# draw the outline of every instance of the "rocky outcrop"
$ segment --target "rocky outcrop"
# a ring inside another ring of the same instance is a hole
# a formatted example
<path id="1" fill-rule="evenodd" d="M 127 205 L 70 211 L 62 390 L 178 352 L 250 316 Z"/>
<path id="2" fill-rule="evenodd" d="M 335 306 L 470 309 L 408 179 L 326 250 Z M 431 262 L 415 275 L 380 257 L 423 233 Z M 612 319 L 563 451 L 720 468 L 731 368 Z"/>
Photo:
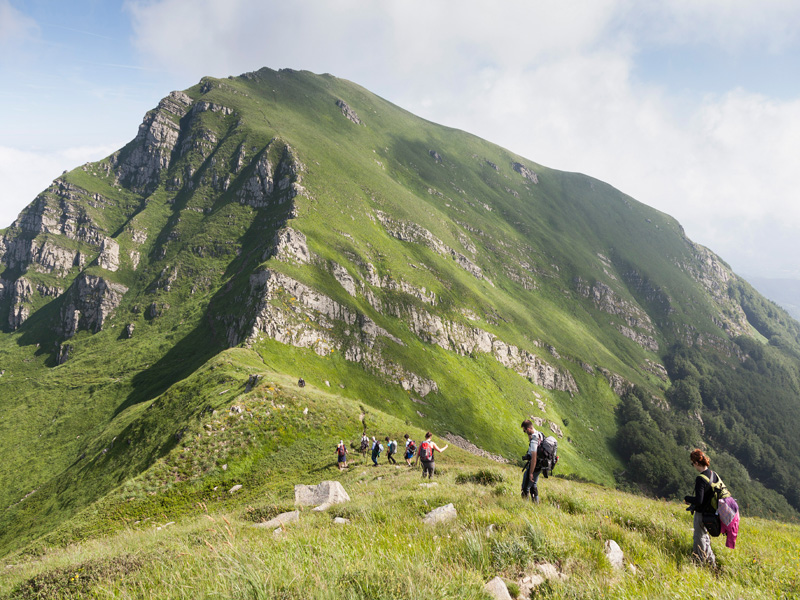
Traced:
<path id="1" fill-rule="evenodd" d="M 285 275 L 272 270 L 264 270 L 250 276 L 250 292 L 245 311 L 247 315 L 227 324 L 227 337 L 231 347 L 243 342 L 251 343 L 263 334 L 281 343 L 298 347 L 313 349 L 319 355 L 324 356 L 339 350 L 346 360 L 360 363 L 367 369 L 380 374 L 407 390 L 412 390 L 421 396 L 438 390 L 437 384 L 384 359 L 378 346 L 378 340 L 383 339 L 402 345 L 402 341 L 379 326 L 367 316 L 352 310 L 329 297 Z"/>
<path id="2" fill-rule="evenodd" d="M 356 112 L 343 100 L 337 98 L 336 104 L 341 110 L 343 115 L 349 120 L 354 123 L 358 125 L 363 125 L 363 121 L 359 118 Z"/>
<path id="3" fill-rule="evenodd" d="M 170 166 L 172 155 L 180 135 L 180 119 L 185 116 L 193 102 L 189 96 L 179 91 L 174 91 L 161 100 L 157 108 L 148 112 L 139 128 L 136 138 L 124 149 L 112 156 L 112 164 L 115 168 L 118 182 L 124 186 L 138 192 L 148 193 L 154 190 L 158 183 L 160 174 Z"/>
<path id="4" fill-rule="evenodd" d="M 482 270 L 465 256 L 447 245 L 425 228 L 415 223 L 396 219 L 381 211 L 375 211 L 375 215 L 390 236 L 402 241 L 424 245 L 440 255 L 452 258 L 460 267 L 479 279 L 485 279 L 491 283 L 483 274 Z"/>
<path id="5" fill-rule="evenodd" d="M 615 324 L 616 328 L 626 337 L 634 341 L 644 348 L 654 352 L 658 352 L 659 346 L 654 337 L 655 331 L 651 320 L 647 313 L 635 304 L 622 299 L 606 284 L 597 280 L 592 286 L 578 276 L 575 280 L 576 291 L 584 297 L 591 300 L 598 309 L 609 314 L 620 317 L 625 324 Z"/>
<path id="6" fill-rule="evenodd" d="M 403 280 L 388 275 L 380 276 L 375 266 L 370 263 L 366 263 L 365 267 L 366 273 L 365 275 L 366 283 L 382 290 L 397 292 L 401 292 L 429 305 L 434 306 L 437 304 L 437 298 L 435 292 L 429 291 L 424 287 L 419 288 Z M 373 307 L 380 312 L 384 312 L 383 308 L 384 302 L 370 291 L 372 290 L 364 289 L 363 293 Z M 394 311 L 390 310 L 389 313 L 396 312 L 396 308 Z"/>
<path id="7" fill-rule="evenodd" d="M 469 327 L 409 306 L 402 312 L 394 315 L 403 319 L 414 333 L 424 341 L 434 344 L 463 356 L 479 353 L 490 354 L 499 362 L 535 384 L 548 389 L 559 390 L 574 393 L 578 392 L 577 384 L 569 372 L 558 370 L 532 353 L 504 342 L 492 334 L 479 328 Z"/>
<path id="8" fill-rule="evenodd" d="M 601 372 L 608 382 L 612 390 L 620 397 L 634 388 L 634 384 L 621 376 L 606 369 L 598 366 L 598 370 Z"/>
<path id="9" fill-rule="evenodd" d="M 236 195 L 240 203 L 256 208 L 262 208 L 273 205 L 281 205 L 299 195 L 306 195 L 305 189 L 300 185 L 303 166 L 295 156 L 293 150 L 288 145 L 284 147 L 280 160 L 274 166 L 270 158 L 270 151 L 271 141 L 253 161 L 251 174 L 242 184 Z"/>
<path id="10" fill-rule="evenodd" d="M 118 270 L 120 264 L 119 261 L 119 244 L 114 240 L 110 238 L 105 238 L 102 243 L 100 255 L 98 257 L 98 265 L 102 268 L 114 272 Z"/>
<path id="11" fill-rule="evenodd" d="M 749 326 L 745 312 L 739 304 L 733 301 L 728 294 L 730 284 L 736 279 L 736 275 L 729 268 L 719 257 L 707 248 L 686 239 L 692 253 L 694 260 L 678 265 L 685 271 L 707 291 L 719 308 L 715 323 L 729 335 L 733 337 L 749 333 Z"/>
<path id="12" fill-rule="evenodd" d="M 61 312 L 61 321 L 60 332 L 65 338 L 69 338 L 82 329 L 94 332 L 100 331 L 108 318 L 120 303 L 128 288 L 121 284 L 109 281 L 97 276 L 82 273 L 75 280 L 67 292 Z"/>
<path id="13" fill-rule="evenodd" d="M 311 254 L 307 245 L 306 237 L 303 233 L 288 227 L 284 227 L 278 231 L 275 237 L 274 246 L 264 256 L 265 261 L 272 254 L 279 260 L 287 262 L 292 261 L 302 264 L 308 263 L 311 259 Z"/>
<path id="14" fill-rule="evenodd" d="M 468 440 L 455 434 L 447 433 L 442 437 L 450 443 L 477 456 L 489 459 L 499 463 L 508 464 L 510 461 L 499 455 L 492 454 L 480 448 Z"/>
<path id="15" fill-rule="evenodd" d="M 11 330 L 15 330 L 19 328 L 30 315 L 31 306 L 28 304 L 33 297 L 34 289 L 30 281 L 23 277 L 21 277 L 16 280 L 4 283 L 4 295 L 10 295 L 10 307 L 8 323 Z"/>
<path id="16" fill-rule="evenodd" d="M 524 178 L 534 184 L 538 184 L 538 177 L 536 173 L 532 170 L 526 166 L 521 163 L 517 162 L 513 162 L 511 166 L 512 166 L 513 170 L 520 174 Z"/>

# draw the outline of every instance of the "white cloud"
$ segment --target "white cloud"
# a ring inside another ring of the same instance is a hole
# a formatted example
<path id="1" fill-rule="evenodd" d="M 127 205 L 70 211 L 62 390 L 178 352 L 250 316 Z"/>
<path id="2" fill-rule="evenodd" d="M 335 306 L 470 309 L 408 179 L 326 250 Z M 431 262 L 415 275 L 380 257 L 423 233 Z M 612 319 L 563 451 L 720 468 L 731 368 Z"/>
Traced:
<path id="1" fill-rule="evenodd" d="M 0 145 L 0 181 L 4 182 L 0 198 L 0 228 L 10 225 L 16 218 L 21 210 L 27 205 L 57 177 L 68 167 L 70 169 L 86 162 L 100 160 L 121 146 L 117 145 L 113 147 L 78 147 L 42 152 L 25 151 Z"/>

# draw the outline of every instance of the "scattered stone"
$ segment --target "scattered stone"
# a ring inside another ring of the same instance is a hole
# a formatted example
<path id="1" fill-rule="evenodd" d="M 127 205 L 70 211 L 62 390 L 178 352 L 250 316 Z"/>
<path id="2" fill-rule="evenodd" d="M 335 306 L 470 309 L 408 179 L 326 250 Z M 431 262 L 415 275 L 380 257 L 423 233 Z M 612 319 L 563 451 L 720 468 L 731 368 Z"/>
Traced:
<path id="1" fill-rule="evenodd" d="M 238 491 L 244 487 L 240 484 L 236 484 L 238 485 L 234 485 L 229 491 L 230 494 L 232 494 Z"/>
<path id="2" fill-rule="evenodd" d="M 350 498 L 341 483 L 337 481 L 324 481 L 317 485 L 305 485 L 299 484 L 294 486 L 295 496 L 295 504 L 303 506 L 315 506 L 319 507 L 325 504 L 329 506 L 335 504 L 350 501 Z"/>
<path id="3" fill-rule="evenodd" d="M 530 598 L 533 589 L 544 583 L 545 579 L 543 576 L 536 574 L 526 576 L 524 578 L 517 583 L 520 589 L 520 597 L 525 598 Z"/>
<path id="4" fill-rule="evenodd" d="M 346 525 L 350 524 L 350 520 L 345 518 L 340 517 L 336 517 L 335 519 L 334 517 L 333 523 L 339 525 Z"/>
<path id="5" fill-rule="evenodd" d="M 419 486 L 429 488 L 438 486 L 438 482 L 432 482 L 428 483 L 420 483 Z"/>
<path id="6" fill-rule="evenodd" d="M 437 508 L 426 514 L 423 518 L 423 522 L 428 525 L 432 525 L 447 522 L 457 518 L 457 512 L 453 504 L 451 503 Z"/>
<path id="7" fill-rule="evenodd" d="M 222 468 L 223 471 L 226 471 L 228 467 L 228 465 L 227 464 L 223 464 L 221 468 Z"/>
<path id="8" fill-rule="evenodd" d="M 486 532 L 486 537 L 488 538 L 492 536 L 495 532 L 496 528 L 495 524 L 491 524 L 487 527 Z"/>
<path id="9" fill-rule="evenodd" d="M 127 339 L 131 339 L 133 335 L 135 327 L 134 323 L 130 323 L 126 325 L 125 330 L 125 336 Z"/>
<path id="10" fill-rule="evenodd" d="M 500 577 L 496 577 L 484 585 L 484 591 L 490 595 L 494 600 L 513 600 L 504 581 Z"/>
<path id="11" fill-rule="evenodd" d="M 606 540 L 604 547 L 605 554 L 613 568 L 620 570 L 624 568 L 624 555 L 618 544 L 613 540 Z"/>
<path id="12" fill-rule="evenodd" d="M 299 520 L 300 512 L 298 511 L 293 511 L 289 512 L 283 513 L 268 521 L 255 524 L 255 527 L 270 529 L 277 527 L 281 528 L 288 524 Z"/>
<path id="13" fill-rule="evenodd" d="M 554 580 L 563 581 L 567 579 L 567 576 L 559 572 L 557 567 L 550 563 L 543 563 L 535 565 L 546 580 Z"/>

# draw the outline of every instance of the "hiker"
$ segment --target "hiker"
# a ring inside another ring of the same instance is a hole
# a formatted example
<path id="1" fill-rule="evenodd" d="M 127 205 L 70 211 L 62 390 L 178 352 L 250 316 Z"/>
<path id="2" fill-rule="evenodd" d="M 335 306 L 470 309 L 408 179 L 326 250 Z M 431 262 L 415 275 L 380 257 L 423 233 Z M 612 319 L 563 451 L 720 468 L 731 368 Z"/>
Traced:
<path id="1" fill-rule="evenodd" d="M 304 379 L 302 378 L 301 377 L 298 381 L 298 386 L 302 388 L 305 387 L 306 383 Z"/>
<path id="2" fill-rule="evenodd" d="M 396 464 L 396 460 L 393 457 L 397 450 L 397 443 L 395 440 L 391 440 L 387 435 L 385 439 L 387 443 L 387 462 L 391 464 Z"/>
<path id="3" fill-rule="evenodd" d="M 347 449 L 342 439 L 339 443 L 337 447 L 337 461 L 339 470 L 341 470 L 348 467 L 347 462 Z"/>
<path id="4" fill-rule="evenodd" d="M 685 496 L 685 503 L 690 506 L 686 509 L 694 513 L 693 525 L 694 529 L 692 554 L 694 559 L 702 564 L 706 564 L 712 567 L 716 566 L 715 556 L 711 546 L 709 533 L 703 521 L 703 514 L 716 512 L 711 503 L 714 495 L 710 484 L 719 480 L 718 475 L 709 469 L 710 459 L 701 449 L 694 449 L 690 455 L 690 462 L 698 474 L 695 480 L 695 491 L 694 496 Z"/>
<path id="5" fill-rule="evenodd" d="M 416 451 L 416 447 L 415 443 L 408 434 L 404 434 L 405 442 L 405 450 L 404 457 L 408 466 L 411 467 L 413 466 L 411 460 L 414 456 Z"/>
<path id="6" fill-rule="evenodd" d="M 362 459 L 365 460 L 367 451 L 369 444 L 369 439 L 364 431 L 363 431 L 360 446 L 360 452 L 362 455 Z"/>
<path id="7" fill-rule="evenodd" d="M 532 502 L 538 504 L 539 500 L 537 483 L 541 472 L 541 468 L 537 468 L 538 448 L 543 438 L 542 434 L 535 430 L 531 421 L 527 419 L 520 424 L 523 432 L 527 434 L 529 439 L 529 446 L 527 452 L 523 457 L 525 464 L 523 468 L 523 475 L 521 489 L 521 497 L 526 501 L 529 497 Z"/>
<path id="8" fill-rule="evenodd" d="M 439 448 L 432 439 L 432 434 L 430 431 L 425 434 L 425 440 L 421 443 L 415 464 L 422 462 L 422 477 L 423 479 L 427 476 L 431 480 L 435 470 L 434 453 L 436 451 L 443 452 L 448 448 L 448 444 L 443 448 Z"/>
<path id="9" fill-rule="evenodd" d="M 382 445 L 373 435 L 372 440 L 372 452 L 371 457 L 372 455 L 373 466 L 378 467 L 378 458 L 383 449 Z"/>

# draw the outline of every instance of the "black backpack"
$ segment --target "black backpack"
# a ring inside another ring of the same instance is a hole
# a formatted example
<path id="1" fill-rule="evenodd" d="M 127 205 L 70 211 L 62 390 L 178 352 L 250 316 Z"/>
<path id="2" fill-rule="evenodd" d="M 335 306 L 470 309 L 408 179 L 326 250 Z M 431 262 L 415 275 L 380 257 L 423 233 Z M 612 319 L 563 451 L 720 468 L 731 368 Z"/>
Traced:
<path id="1" fill-rule="evenodd" d="M 541 441 L 538 447 L 537 454 L 537 460 L 535 470 L 540 470 L 546 479 L 552 473 L 558 461 L 557 449 L 558 443 L 556 438 L 552 436 L 548 436 Z"/>

